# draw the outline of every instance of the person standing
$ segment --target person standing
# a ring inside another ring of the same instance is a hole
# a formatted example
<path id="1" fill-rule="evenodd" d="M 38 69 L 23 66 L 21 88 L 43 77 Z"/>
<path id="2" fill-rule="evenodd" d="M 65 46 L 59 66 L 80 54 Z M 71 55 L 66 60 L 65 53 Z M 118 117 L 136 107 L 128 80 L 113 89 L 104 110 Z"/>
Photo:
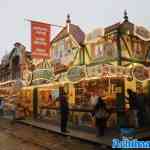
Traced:
<path id="1" fill-rule="evenodd" d="M 147 93 L 145 97 L 145 104 L 146 118 L 146 124 L 150 126 L 150 115 L 149 117 L 150 111 L 150 96 L 148 92 Z"/>
<path id="2" fill-rule="evenodd" d="M 15 102 L 13 102 L 11 110 L 12 111 L 12 115 L 13 119 L 12 118 L 13 122 L 16 120 L 16 106 Z"/>
<path id="3" fill-rule="evenodd" d="M 107 112 L 105 104 L 101 98 L 102 97 L 98 97 L 97 103 L 96 104 L 94 108 L 94 114 L 96 121 L 96 128 L 97 132 L 96 130 L 97 137 L 105 135 L 104 134 L 104 132 L 106 125 Z"/>
<path id="4" fill-rule="evenodd" d="M 67 129 L 67 125 L 69 114 L 69 110 L 68 97 L 67 97 L 65 92 L 61 92 L 59 99 L 60 103 L 60 109 L 61 119 L 61 123 L 60 127 L 61 125 L 60 129 L 61 127 L 61 132 L 68 133 Z"/>
<path id="5" fill-rule="evenodd" d="M 143 127 L 145 124 L 145 116 L 146 112 L 145 105 L 146 101 L 145 103 L 146 99 L 146 96 L 145 96 L 142 88 L 141 88 L 137 90 L 137 99 L 136 97 L 137 103 L 137 107 L 138 111 L 137 115 L 138 117 L 139 127 Z"/>
<path id="6" fill-rule="evenodd" d="M 2 97 L 0 99 L 0 116 L 3 116 L 4 114 L 4 101 Z"/>
<path id="7" fill-rule="evenodd" d="M 127 100 L 128 98 L 130 108 L 129 113 L 130 111 L 130 116 L 132 124 L 131 122 L 131 124 L 136 128 L 140 127 L 139 126 L 138 117 L 137 113 L 138 114 L 137 102 L 136 98 L 137 100 L 137 94 L 130 89 L 127 89 L 127 92 L 129 97 L 126 97 Z"/>
<path id="8" fill-rule="evenodd" d="M 49 104 L 53 103 L 52 102 L 52 96 L 53 95 L 49 94 L 48 101 Z"/>

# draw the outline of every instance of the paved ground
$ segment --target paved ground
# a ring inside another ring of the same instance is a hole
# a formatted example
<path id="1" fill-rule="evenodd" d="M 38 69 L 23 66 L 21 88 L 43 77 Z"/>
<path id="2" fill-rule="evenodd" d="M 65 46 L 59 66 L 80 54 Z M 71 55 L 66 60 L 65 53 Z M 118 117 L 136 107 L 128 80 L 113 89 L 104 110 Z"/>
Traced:
<path id="1" fill-rule="evenodd" d="M 80 129 L 76 128 L 77 129 L 69 128 L 70 132 L 70 133 L 66 135 L 69 136 L 73 138 L 82 140 L 83 141 L 88 141 L 90 143 L 94 143 L 102 145 L 108 145 L 106 146 L 111 147 L 112 145 L 112 139 L 114 138 L 118 138 L 122 137 L 120 133 L 117 130 L 113 129 L 106 129 L 105 132 L 104 136 L 100 137 L 97 138 L 95 132 L 84 131 Z M 22 123 L 27 125 L 31 125 L 38 128 L 46 130 L 52 132 L 60 134 L 63 134 L 60 131 L 60 127 L 58 125 L 54 124 L 51 122 L 38 119 L 34 120 L 35 119 L 27 118 L 29 119 L 22 120 L 20 121 L 21 125 Z M 132 137 L 134 137 L 136 139 L 141 139 L 150 140 L 150 128 L 140 128 L 142 129 L 137 129 L 135 134 L 133 135 L 132 133 Z"/>
<path id="2" fill-rule="evenodd" d="M 81 129 L 77 129 L 69 128 L 70 133 L 67 133 L 67 136 L 85 141 L 96 144 L 106 145 L 110 147 L 111 147 L 112 141 L 112 139 L 116 137 L 116 138 L 119 137 L 119 133 L 114 130 L 115 131 L 111 130 L 105 130 L 105 135 L 101 137 L 96 137 L 96 133 L 94 132 L 82 131 Z M 32 126 L 42 129 L 59 134 L 63 134 L 60 130 L 60 126 L 52 123 L 52 122 L 41 120 L 26 119 L 26 120 L 17 121 L 20 122 L 22 124 L 23 122 L 23 124 Z"/>
<path id="3" fill-rule="evenodd" d="M 52 133 L 28 126 L 20 124 L 11 124 L 9 120 L 4 119 L 0 118 L 0 150 L 99 150 L 104 149 L 99 145 L 95 145 L 78 140 L 73 139 L 69 137 L 67 137 L 53 133 Z"/>

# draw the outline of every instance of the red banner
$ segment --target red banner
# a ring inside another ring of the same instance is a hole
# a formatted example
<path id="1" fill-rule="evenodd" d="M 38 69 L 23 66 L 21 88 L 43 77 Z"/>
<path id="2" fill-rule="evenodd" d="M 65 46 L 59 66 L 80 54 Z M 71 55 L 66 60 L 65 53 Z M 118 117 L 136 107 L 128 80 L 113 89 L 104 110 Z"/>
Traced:
<path id="1" fill-rule="evenodd" d="M 31 42 L 32 54 L 33 58 L 47 58 L 49 57 L 50 45 L 50 25 L 48 24 L 43 23 L 39 22 L 32 21 L 31 24 Z"/>

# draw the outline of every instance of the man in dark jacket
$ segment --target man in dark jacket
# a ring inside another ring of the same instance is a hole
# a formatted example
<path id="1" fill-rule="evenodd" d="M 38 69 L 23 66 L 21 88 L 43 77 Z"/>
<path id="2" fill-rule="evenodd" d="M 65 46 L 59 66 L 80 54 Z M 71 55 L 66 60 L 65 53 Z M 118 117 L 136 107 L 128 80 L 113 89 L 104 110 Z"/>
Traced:
<path id="1" fill-rule="evenodd" d="M 60 107 L 61 119 L 61 132 L 69 132 L 66 130 L 67 126 L 68 119 L 69 113 L 69 109 L 68 98 L 65 93 L 62 93 L 59 98 L 60 103 Z"/>
<path id="2" fill-rule="evenodd" d="M 137 94 L 130 89 L 127 89 L 127 94 L 128 92 L 129 97 L 126 97 L 129 101 L 130 108 L 129 113 L 130 111 L 131 126 L 136 127 L 134 128 L 138 128 L 139 127 L 138 114 L 137 99 Z"/>
<path id="3" fill-rule="evenodd" d="M 101 97 L 98 97 L 97 103 L 96 104 L 94 108 L 94 114 L 92 115 L 95 115 L 96 123 L 96 135 L 97 137 L 104 136 L 104 131 L 106 127 L 107 115 L 108 114 L 106 108 L 106 106 Z"/>
<path id="4" fill-rule="evenodd" d="M 145 103 L 146 99 L 146 97 L 144 93 L 142 88 L 141 88 L 137 91 L 138 93 L 137 94 L 136 101 L 137 99 L 137 103 L 138 115 L 137 113 L 138 116 L 139 126 L 142 127 L 145 125 L 145 116 L 146 112 L 145 105 L 146 101 Z"/>

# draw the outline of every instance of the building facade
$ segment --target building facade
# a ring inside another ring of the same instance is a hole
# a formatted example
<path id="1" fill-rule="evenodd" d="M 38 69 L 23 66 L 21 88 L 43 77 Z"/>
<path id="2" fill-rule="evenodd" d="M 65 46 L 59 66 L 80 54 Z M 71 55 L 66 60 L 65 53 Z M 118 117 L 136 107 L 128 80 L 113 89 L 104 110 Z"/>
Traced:
<path id="1" fill-rule="evenodd" d="M 32 60 L 31 55 L 31 53 L 27 51 L 26 50 L 25 46 L 24 46 L 18 42 L 14 44 L 14 47 L 11 52 L 3 57 L 0 66 L 0 82 L 3 83 L 10 81 L 24 80 L 25 79 L 27 74 L 31 67 L 31 65 L 30 65 Z"/>

